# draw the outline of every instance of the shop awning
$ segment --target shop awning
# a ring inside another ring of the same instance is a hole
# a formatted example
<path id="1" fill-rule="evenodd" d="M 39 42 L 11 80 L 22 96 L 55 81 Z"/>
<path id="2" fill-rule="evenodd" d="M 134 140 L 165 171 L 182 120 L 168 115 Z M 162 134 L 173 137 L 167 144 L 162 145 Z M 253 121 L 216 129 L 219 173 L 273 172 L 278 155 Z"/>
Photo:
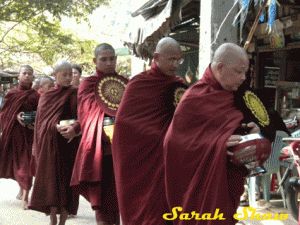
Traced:
<path id="1" fill-rule="evenodd" d="M 198 47 L 199 35 L 197 31 L 199 28 L 200 0 L 150 0 L 132 14 L 134 18 L 128 35 L 130 39 L 124 43 L 133 50 L 133 54 L 145 60 L 152 59 L 152 56 L 155 50 L 156 45 L 159 39 L 166 36 L 170 36 L 176 34 L 177 40 L 183 45 Z M 180 33 L 187 29 L 191 32 L 193 30 L 195 35 L 180 35 Z"/>
<path id="2" fill-rule="evenodd" d="M 18 76 L 17 74 L 13 74 L 2 71 L 0 71 L 0 84 L 12 83 L 15 79 L 16 81 Z"/>

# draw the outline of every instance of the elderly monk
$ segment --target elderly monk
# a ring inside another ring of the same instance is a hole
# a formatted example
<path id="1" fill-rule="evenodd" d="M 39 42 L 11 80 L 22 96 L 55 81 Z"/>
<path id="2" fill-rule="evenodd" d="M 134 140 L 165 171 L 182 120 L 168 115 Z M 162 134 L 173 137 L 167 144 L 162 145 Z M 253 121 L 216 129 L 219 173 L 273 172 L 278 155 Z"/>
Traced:
<path id="1" fill-rule="evenodd" d="M 40 85 L 40 87 L 38 91 L 40 95 L 44 94 L 46 92 L 51 90 L 55 86 L 53 80 L 47 77 L 46 77 L 42 79 Z"/>
<path id="2" fill-rule="evenodd" d="M 74 163 L 79 143 L 79 139 L 76 135 L 80 133 L 80 125 L 77 120 L 77 89 L 70 85 L 72 78 L 72 68 L 70 63 L 64 60 L 58 62 L 54 67 L 54 76 L 56 80 L 55 88 L 43 94 L 40 99 L 36 117 L 34 139 L 34 156 L 36 167 L 35 180 L 31 200 L 28 207 L 34 210 L 50 214 L 50 225 L 58 224 L 56 214 L 60 214 L 60 225 L 64 225 L 67 218 L 68 214 L 76 215 L 78 208 L 79 196 L 70 186 L 70 182 Z"/>
<path id="3" fill-rule="evenodd" d="M 183 85 L 184 80 L 174 74 L 176 70 L 182 62 L 182 52 L 180 46 L 174 39 L 168 37 L 162 39 L 158 42 L 150 70 L 141 73 L 131 79 L 127 86 L 116 116 L 115 126 L 112 149 L 117 189 L 117 194 L 123 225 L 131 224 L 148 225 L 167 224 L 167 221 L 163 220 L 162 215 L 168 211 L 167 201 L 165 196 L 164 175 L 162 140 L 171 121 L 175 108 L 169 95 L 168 88 L 175 83 L 179 83 Z"/>
<path id="4" fill-rule="evenodd" d="M 164 140 L 164 155 L 166 175 L 166 190 L 170 213 L 166 214 L 164 218 L 172 220 L 174 224 L 221 224 L 228 225 L 237 223 L 233 217 L 236 212 L 244 187 L 244 179 L 248 172 L 245 166 L 232 164 L 227 148 L 238 145 L 242 137 L 233 133 L 241 126 L 244 115 L 234 104 L 234 94 L 245 80 L 249 64 L 247 55 L 243 49 L 234 44 L 227 43 L 220 46 L 216 51 L 212 62 L 206 70 L 202 78 L 185 93 L 178 106 Z M 242 126 L 247 126 L 251 133 L 256 133 L 261 130 L 255 123 L 251 122 Z M 216 220 L 197 220 L 193 214 L 197 213 L 199 218 L 213 218 Z M 183 217 L 183 221 L 179 219 L 181 213 L 185 213 Z"/>
<path id="5" fill-rule="evenodd" d="M 36 111 L 39 99 L 39 95 L 36 90 L 32 89 L 32 83 L 34 79 L 33 72 L 34 72 L 32 67 L 28 65 L 21 66 L 18 77 L 19 79 L 19 87 L 9 91 L 5 95 L 2 108 L 0 112 L 0 118 L 2 129 L 2 135 L 0 139 L 0 178 L 10 178 L 16 180 L 20 186 L 21 190 L 17 198 L 22 198 L 23 209 L 27 209 L 29 191 L 32 185 L 32 177 L 29 171 L 32 152 L 33 134 L 33 125 L 25 125 L 22 116 L 25 112 Z"/>
<path id="6" fill-rule="evenodd" d="M 119 224 L 119 214 L 115 183 L 114 173 L 111 152 L 111 145 L 109 137 L 105 133 L 103 128 L 104 120 L 106 116 L 104 109 L 98 102 L 95 90 L 98 82 L 105 75 L 120 77 L 115 71 L 117 57 L 114 48 L 108 44 L 104 43 L 99 45 L 95 48 L 95 53 L 94 62 L 96 66 L 96 73 L 82 81 L 79 86 L 78 99 L 78 115 L 80 122 L 82 133 L 82 137 L 78 151 L 72 177 L 71 185 L 77 187 L 80 194 L 88 200 L 95 211 L 96 219 L 98 225 L 111 224 Z"/>

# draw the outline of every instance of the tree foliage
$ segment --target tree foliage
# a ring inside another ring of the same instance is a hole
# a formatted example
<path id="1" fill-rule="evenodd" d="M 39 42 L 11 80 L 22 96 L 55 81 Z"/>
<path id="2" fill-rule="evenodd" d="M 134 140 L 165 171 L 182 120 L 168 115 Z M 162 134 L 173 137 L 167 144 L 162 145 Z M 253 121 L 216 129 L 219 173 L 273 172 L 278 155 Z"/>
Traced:
<path id="1" fill-rule="evenodd" d="M 131 74 L 131 57 L 129 56 L 121 56 L 119 57 L 118 57 L 116 70 L 118 74 L 125 76 L 130 76 Z"/>
<path id="2" fill-rule="evenodd" d="M 80 55 L 84 58 L 84 53 L 90 50 L 89 44 L 93 44 L 88 40 L 80 40 L 61 28 L 60 22 L 64 17 L 75 18 L 78 23 L 82 21 L 88 21 L 88 15 L 90 14 L 101 5 L 107 5 L 109 0 L 20 0 L 2 0 L 0 3 L 0 49 L 1 59 L 0 63 L 2 69 L 20 61 L 20 57 L 27 58 L 40 58 L 48 66 L 53 66 L 53 63 L 60 57 L 67 56 L 70 60 L 76 56 Z"/>
<path id="3" fill-rule="evenodd" d="M 107 5 L 109 1 L 105 0 L 44 0 L 2 0 L 0 4 L 1 9 L 0 14 L 0 21 L 12 22 L 16 22 L 29 21 L 39 15 L 48 14 L 52 15 L 54 19 L 55 18 L 61 20 L 62 16 L 71 17 L 75 17 L 79 22 L 82 18 L 86 20 L 88 14 L 90 14 L 101 5 Z"/>

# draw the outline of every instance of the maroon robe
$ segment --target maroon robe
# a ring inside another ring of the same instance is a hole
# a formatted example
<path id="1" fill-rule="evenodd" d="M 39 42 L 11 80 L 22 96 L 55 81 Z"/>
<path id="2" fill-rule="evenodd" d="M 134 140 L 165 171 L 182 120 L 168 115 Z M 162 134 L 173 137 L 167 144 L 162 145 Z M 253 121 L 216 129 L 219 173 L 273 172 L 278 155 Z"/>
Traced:
<path id="1" fill-rule="evenodd" d="M 104 221 L 114 223 L 118 221 L 119 215 L 115 184 L 114 174 L 111 155 L 111 144 L 103 129 L 103 121 L 105 114 L 98 102 L 95 95 L 95 90 L 97 82 L 103 75 L 101 72 L 97 71 L 95 75 L 86 78 L 79 84 L 78 99 L 78 117 L 80 122 L 82 133 L 82 138 L 79 147 L 74 167 L 71 183 L 71 185 L 76 187 L 80 194 L 86 198 L 90 202 L 93 209 L 101 211 L 101 214 L 105 217 L 99 219 Z M 119 76 L 116 73 L 115 76 Z"/>
<path id="2" fill-rule="evenodd" d="M 234 107 L 234 93 L 224 90 L 214 76 L 208 67 L 203 78 L 191 87 L 184 95 L 175 112 L 173 119 L 167 132 L 164 143 L 164 156 L 166 172 L 166 188 L 168 203 L 171 211 L 173 207 L 183 207 L 182 212 L 177 213 L 190 213 L 189 217 L 191 218 L 191 212 L 195 211 L 201 215 L 205 213 L 210 213 L 213 219 L 216 209 L 220 209 L 219 214 L 223 213 L 224 220 L 181 220 L 177 219 L 172 222 L 175 224 L 219 224 L 230 225 L 236 222 L 233 217 L 239 205 L 239 199 L 243 192 L 244 178 L 247 174 L 247 169 L 243 166 L 237 166 L 232 163 L 227 155 L 227 142 L 229 138 L 239 126 L 244 115 Z"/>
<path id="3" fill-rule="evenodd" d="M 58 207 L 59 211 L 64 207 L 70 214 L 76 215 L 79 201 L 79 196 L 70 186 L 70 182 L 74 163 L 79 143 L 79 137 L 75 137 L 70 143 L 57 130 L 56 126 L 60 120 L 77 119 L 77 89 L 71 86 L 67 87 L 61 87 L 56 83 L 55 88 L 43 94 L 40 99 L 36 117 L 34 137 L 34 155 L 36 171 L 32 195 L 29 205 L 29 209 L 31 209 L 46 213 L 50 213 L 50 207 Z M 78 121 L 72 124 L 76 134 L 80 133 L 80 125 Z"/>
<path id="4" fill-rule="evenodd" d="M 5 96 L 2 108 L 0 112 L 0 118 L 2 131 L 2 135 L 0 139 L 0 178 L 10 178 L 16 180 L 22 189 L 30 190 L 32 183 L 32 177 L 30 173 L 30 162 L 32 153 L 33 131 L 27 127 L 21 126 L 17 120 L 17 114 L 20 112 L 36 111 L 39 98 L 39 94 L 35 90 L 20 84 L 19 87 L 9 91 Z"/>
<path id="5" fill-rule="evenodd" d="M 127 85 L 126 89 L 116 116 L 112 150 L 116 180 L 118 200 L 123 224 L 145 224 L 149 225 L 166 224 L 162 217 L 165 212 L 168 212 L 168 208 L 165 195 L 164 177 L 163 154 L 162 141 L 166 131 L 171 121 L 175 107 L 172 107 L 172 102 L 167 93 L 168 87 L 177 82 L 185 83 L 182 78 L 175 76 L 168 76 L 162 73 L 154 62 L 150 70 L 142 73 L 132 78 Z"/>

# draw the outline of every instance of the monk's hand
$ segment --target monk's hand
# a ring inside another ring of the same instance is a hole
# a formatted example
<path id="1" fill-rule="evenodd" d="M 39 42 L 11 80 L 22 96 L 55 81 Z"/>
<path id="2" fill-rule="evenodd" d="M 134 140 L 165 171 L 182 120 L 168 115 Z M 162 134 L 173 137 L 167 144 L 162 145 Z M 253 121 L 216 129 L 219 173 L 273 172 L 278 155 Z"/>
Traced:
<path id="1" fill-rule="evenodd" d="M 251 128 L 250 133 L 250 134 L 259 133 L 260 133 L 260 129 L 258 125 L 256 123 L 252 122 L 251 122 L 246 125 L 248 126 L 246 127 Z"/>
<path id="2" fill-rule="evenodd" d="M 58 132 L 61 133 L 61 132 L 66 131 L 68 126 L 64 125 L 58 125 L 57 123 L 56 127 Z"/>
<path id="3" fill-rule="evenodd" d="M 238 145 L 241 140 L 242 140 L 242 136 L 240 135 L 231 135 L 228 140 L 227 143 L 227 147 L 230 147 Z"/>
<path id="4" fill-rule="evenodd" d="M 21 112 L 17 114 L 17 120 L 20 124 L 20 125 L 24 127 L 27 125 L 24 124 L 24 120 L 22 116 L 24 115 L 24 112 Z"/>
<path id="5" fill-rule="evenodd" d="M 67 139 L 68 139 L 68 143 L 72 141 L 72 140 L 76 135 L 76 133 L 73 127 L 69 125 L 68 126 L 64 126 L 64 127 L 60 132 L 63 137 Z"/>

